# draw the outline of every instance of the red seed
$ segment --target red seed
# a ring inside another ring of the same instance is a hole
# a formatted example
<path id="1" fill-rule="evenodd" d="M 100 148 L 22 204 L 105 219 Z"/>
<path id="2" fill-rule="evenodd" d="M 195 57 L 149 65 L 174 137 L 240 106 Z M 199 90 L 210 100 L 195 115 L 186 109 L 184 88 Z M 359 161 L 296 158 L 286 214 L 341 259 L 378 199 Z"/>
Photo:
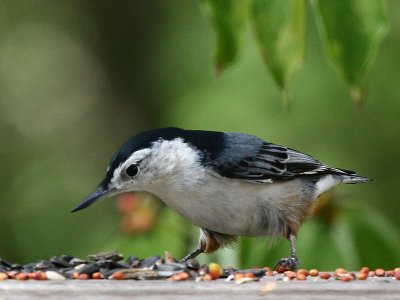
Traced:
<path id="1" fill-rule="evenodd" d="M 353 280 L 353 277 L 350 275 L 343 275 L 345 276 L 341 276 L 340 279 L 342 282 L 348 282 Z"/>
<path id="2" fill-rule="evenodd" d="M 344 274 L 349 272 L 345 269 L 343 268 L 337 268 L 334 273 L 334 276 L 336 276 L 340 274 Z"/>
<path id="3" fill-rule="evenodd" d="M 118 280 L 122 280 L 126 277 L 125 276 L 122 272 L 115 272 L 111 275 L 111 279 Z"/>
<path id="4" fill-rule="evenodd" d="M 279 273 L 283 273 L 288 270 L 288 267 L 281 265 L 275 270 Z"/>
<path id="5" fill-rule="evenodd" d="M 211 275 L 212 279 L 216 279 L 220 277 L 221 276 L 223 272 L 222 268 L 219 264 L 215 263 L 212 263 L 208 264 L 208 273 Z"/>
<path id="6" fill-rule="evenodd" d="M 296 277 L 297 280 L 302 280 L 300 281 L 305 280 L 306 280 L 307 276 L 303 273 L 298 273 Z"/>
<path id="7" fill-rule="evenodd" d="M 357 279 L 360 280 L 366 280 L 368 277 L 368 273 L 366 272 L 360 272 L 359 274 L 358 272 Z"/>
<path id="8" fill-rule="evenodd" d="M 287 278 L 291 280 L 297 277 L 297 273 L 293 271 L 286 271 L 284 274 Z"/>
<path id="9" fill-rule="evenodd" d="M 186 272 L 182 272 L 177 274 L 176 274 L 170 277 L 169 280 L 172 281 L 182 281 L 186 280 L 191 276 Z"/>
<path id="10" fill-rule="evenodd" d="M 45 272 L 39 271 L 35 272 L 32 272 L 28 273 L 28 275 L 29 279 L 38 280 L 46 280 L 47 278 Z"/>
<path id="11" fill-rule="evenodd" d="M 23 272 L 19 273 L 18 273 L 15 278 L 17 280 L 28 280 L 29 278 L 28 274 Z"/>
<path id="12" fill-rule="evenodd" d="M 0 275 L 0 281 L 7 280 L 9 278 L 7 274 L 8 273 L 1 272 Z"/>
<path id="13" fill-rule="evenodd" d="M 303 274 L 304 276 L 308 276 L 309 275 L 309 271 L 305 269 L 299 269 L 297 272 L 297 274 Z"/>
<path id="14" fill-rule="evenodd" d="M 103 279 L 103 275 L 99 272 L 94 272 L 92 275 L 92 279 Z"/>
<path id="15" fill-rule="evenodd" d="M 369 277 L 374 277 L 375 276 L 375 272 L 373 271 L 369 271 L 368 276 Z"/>
<path id="16" fill-rule="evenodd" d="M 321 279 L 325 279 L 326 280 L 330 278 L 331 276 L 329 273 L 325 272 L 321 272 L 320 271 L 319 276 Z"/>
<path id="17" fill-rule="evenodd" d="M 213 279 L 211 275 L 210 274 L 206 274 L 203 276 L 203 280 L 206 281 L 212 281 Z"/>
<path id="18" fill-rule="evenodd" d="M 243 275 L 247 278 L 256 278 L 256 275 L 254 273 L 248 272 Z"/>
<path id="19" fill-rule="evenodd" d="M 78 275 L 78 279 L 81 280 L 88 280 L 90 278 L 89 274 L 83 273 L 82 273 Z"/>
<path id="20" fill-rule="evenodd" d="M 237 280 L 245 277 L 245 274 L 241 273 L 237 272 L 239 273 L 235 273 L 234 276 L 234 280 Z"/>
<path id="21" fill-rule="evenodd" d="M 191 276 L 186 272 L 182 272 L 181 274 L 180 272 L 180 276 L 181 280 L 186 280 Z"/>
<path id="22" fill-rule="evenodd" d="M 47 277 L 45 272 L 39 271 L 35 273 L 37 274 L 36 276 L 36 280 L 47 280 Z"/>
<path id="23" fill-rule="evenodd" d="M 313 277 L 314 277 L 318 276 L 319 272 L 317 269 L 310 269 L 309 271 L 309 275 Z"/>
<path id="24" fill-rule="evenodd" d="M 180 281 L 180 277 L 179 274 L 176 274 L 168 278 L 169 281 Z"/>
<path id="25" fill-rule="evenodd" d="M 292 271 L 288 270 L 289 271 L 285 271 L 283 274 L 286 276 L 295 274 L 294 275 L 298 274 L 297 273 L 296 271 Z"/>
<path id="26" fill-rule="evenodd" d="M 400 280 L 400 272 L 395 272 L 395 276 L 396 280 Z"/>
<path id="27" fill-rule="evenodd" d="M 362 267 L 360 270 L 361 271 L 359 272 L 366 273 L 368 274 L 370 270 L 369 267 Z"/>
<path id="28" fill-rule="evenodd" d="M 386 271 L 386 274 L 384 274 L 388 277 L 393 277 L 395 273 L 394 270 L 390 270 Z"/>
<path id="29" fill-rule="evenodd" d="M 8 271 L 7 273 L 8 277 L 12 279 L 16 279 L 17 273 L 18 275 L 18 271 Z"/>
<path id="30" fill-rule="evenodd" d="M 269 278 L 270 277 L 274 276 L 274 271 L 270 270 L 272 271 L 267 271 L 266 274 Z"/>
<path id="31" fill-rule="evenodd" d="M 381 277 L 385 276 L 385 271 L 386 270 L 379 268 L 375 270 L 375 274 L 376 276 Z"/>

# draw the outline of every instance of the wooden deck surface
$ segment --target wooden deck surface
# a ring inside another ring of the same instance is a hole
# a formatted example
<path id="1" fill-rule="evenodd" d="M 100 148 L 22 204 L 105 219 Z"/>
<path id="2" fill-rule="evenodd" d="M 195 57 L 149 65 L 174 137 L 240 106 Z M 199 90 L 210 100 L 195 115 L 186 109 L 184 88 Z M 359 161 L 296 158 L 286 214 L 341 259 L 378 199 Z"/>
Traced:
<path id="1" fill-rule="evenodd" d="M 35 300 L 52 299 L 56 300 L 67 299 L 105 299 L 109 300 L 126 299 L 189 299 L 262 299 L 325 299 L 400 299 L 400 281 L 392 278 L 370 278 L 366 281 L 341 282 L 336 280 L 322 281 L 314 281 L 310 279 L 306 281 L 295 281 L 285 282 L 265 277 L 258 282 L 251 282 L 239 285 L 222 279 L 210 282 L 201 282 L 187 281 L 183 282 L 155 281 L 139 281 L 127 280 L 123 281 L 109 280 L 99 280 L 81 281 L 77 280 L 57 281 L 22 281 L 8 280 L 0 282 L 0 299 L 28 299 Z"/>

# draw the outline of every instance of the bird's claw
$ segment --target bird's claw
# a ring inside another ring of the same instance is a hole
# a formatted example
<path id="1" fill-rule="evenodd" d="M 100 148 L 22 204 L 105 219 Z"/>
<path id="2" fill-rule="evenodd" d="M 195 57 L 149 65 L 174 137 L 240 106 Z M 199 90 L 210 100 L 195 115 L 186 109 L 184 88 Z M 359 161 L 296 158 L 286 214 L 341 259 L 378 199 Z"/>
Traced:
<path id="1" fill-rule="evenodd" d="M 275 271 L 283 270 L 287 271 L 285 270 L 296 271 L 299 264 L 299 261 L 297 257 L 298 256 L 292 255 L 290 257 L 284 258 L 278 261 L 274 268 Z"/>

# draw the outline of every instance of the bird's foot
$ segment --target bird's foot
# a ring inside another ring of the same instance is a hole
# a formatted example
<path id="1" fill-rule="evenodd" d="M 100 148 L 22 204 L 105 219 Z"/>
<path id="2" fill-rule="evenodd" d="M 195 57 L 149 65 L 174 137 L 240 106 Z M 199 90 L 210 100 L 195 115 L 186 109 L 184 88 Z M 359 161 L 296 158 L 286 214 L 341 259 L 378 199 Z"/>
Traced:
<path id="1" fill-rule="evenodd" d="M 274 270 L 280 272 L 286 271 L 288 270 L 293 271 L 297 270 L 298 264 L 299 266 L 299 261 L 296 255 L 291 255 L 290 257 L 284 258 L 278 261 L 274 268 Z"/>
<path id="2" fill-rule="evenodd" d="M 184 258 L 178 261 L 178 263 L 184 263 L 190 259 L 197 257 L 198 255 L 204 252 L 202 249 L 199 248 L 185 256 Z"/>

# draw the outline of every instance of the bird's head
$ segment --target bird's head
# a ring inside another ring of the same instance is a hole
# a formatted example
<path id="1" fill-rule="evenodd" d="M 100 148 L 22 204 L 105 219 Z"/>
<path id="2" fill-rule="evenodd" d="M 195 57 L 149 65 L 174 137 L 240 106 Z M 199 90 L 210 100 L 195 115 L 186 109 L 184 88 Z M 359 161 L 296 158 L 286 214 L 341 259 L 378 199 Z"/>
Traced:
<path id="1" fill-rule="evenodd" d="M 167 185 L 169 181 L 176 183 L 189 177 L 194 177 L 202 170 L 201 165 L 204 158 L 204 153 L 212 151 L 209 145 L 210 139 L 208 135 L 206 137 L 200 132 L 195 133 L 177 128 L 163 128 L 146 131 L 138 134 L 126 142 L 113 156 L 109 164 L 105 177 L 94 192 L 87 197 L 77 206 L 71 211 L 74 212 L 86 208 L 98 200 L 108 197 L 127 192 L 138 191 L 151 191 L 161 184 Z M 216 143 L 211 143 L 213 148 Z"/>

